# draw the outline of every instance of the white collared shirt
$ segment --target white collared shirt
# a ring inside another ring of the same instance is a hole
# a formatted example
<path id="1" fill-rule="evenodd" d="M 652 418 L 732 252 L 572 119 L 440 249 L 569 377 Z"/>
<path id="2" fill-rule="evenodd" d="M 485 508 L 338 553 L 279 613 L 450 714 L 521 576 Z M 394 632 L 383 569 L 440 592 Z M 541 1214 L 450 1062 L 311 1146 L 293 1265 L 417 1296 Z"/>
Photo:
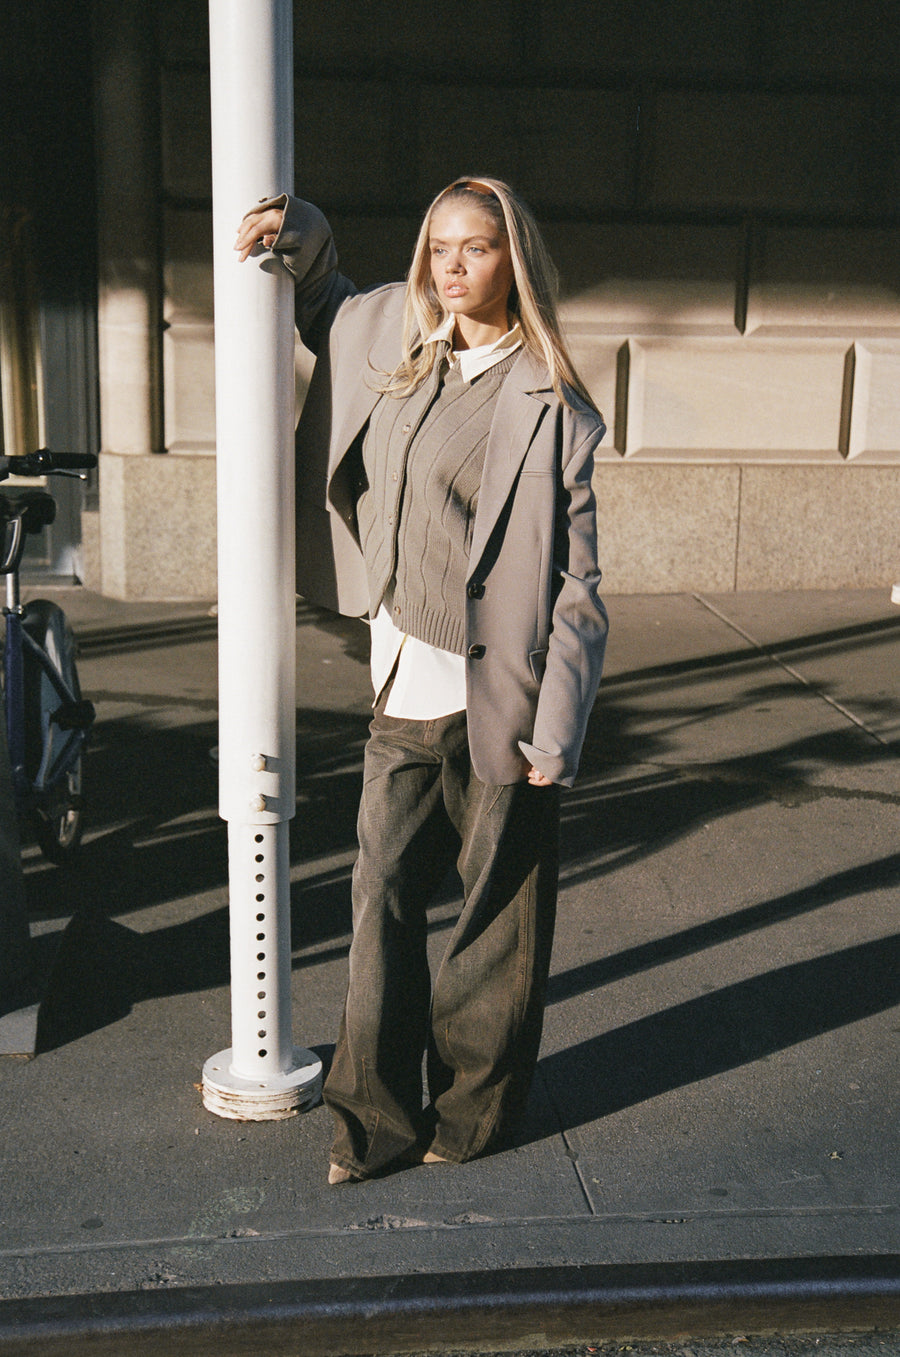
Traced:
<path id="1" fill-rule="evenodd" d="M 466 709 L 466 680 L 465 657 L 441 650 L 404 633 L 394 626 L 390 614 L 382 603 L 371 625 L 371 674 L 376 700 L 396 665 L 396 672 L 385 710 L 386 715 L 405 719 L 432 720 Z M 522 346 L 521 330 L 517 322 L 508 333 L 489 344 L 449 353 L 447 359 L 451 367 L 458 367 L 461 377 L 468 383 Z M 450 314 L 425 342 L 452 340 L 456 317 Z"/>
<path id="2" fill-rule="evenodd" d="M 489 344 L 463 350 L 451 350 L 447 357 L 451 367 L 458 367 L 463 380 L 469 383 L 476 377 L 520 347 L 522 343 L 522 333 L 517 321 L 509 332 Z M 455 317 L 449 314 L 442 323 L 427 339 L 426 343 L 436 342 L 444 340 L 452 341 L 455 324 Z"/>

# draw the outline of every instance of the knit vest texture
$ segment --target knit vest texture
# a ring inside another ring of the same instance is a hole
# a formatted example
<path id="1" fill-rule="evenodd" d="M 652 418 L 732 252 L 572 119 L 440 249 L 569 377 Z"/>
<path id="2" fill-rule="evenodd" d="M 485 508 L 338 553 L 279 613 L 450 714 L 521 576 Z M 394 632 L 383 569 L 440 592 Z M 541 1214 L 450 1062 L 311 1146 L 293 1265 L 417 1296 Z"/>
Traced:
<path id="1" fill-rule="evenodd" d="M 371 616 L 384 600 L 398 629 L 437 648 L 459 654 L 465 653 L 465 586 L 469 551 L 489 432 L 499 391 L 518 355 L 513 353 L 467 384 L 453 366 L 442 373 L 434 372 L 418 390 L 404 400 L 383 396 L 373 411 L 363 444 L 364 488 L 357 505 L 357 517 L 368 580 Z"/>

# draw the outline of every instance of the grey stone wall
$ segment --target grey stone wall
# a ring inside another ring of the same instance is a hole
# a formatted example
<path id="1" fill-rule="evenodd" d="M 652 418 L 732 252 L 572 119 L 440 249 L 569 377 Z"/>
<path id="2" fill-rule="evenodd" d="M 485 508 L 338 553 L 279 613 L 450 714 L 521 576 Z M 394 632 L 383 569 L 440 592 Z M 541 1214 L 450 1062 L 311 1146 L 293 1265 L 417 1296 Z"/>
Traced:
<path id="1" fill-rule="evenodd" d="M 564 319 L 577 362 L 610 427 L 596 467 L 604 567 L 610 592 L 889 585 L 900 567 L 900 76 L 900 11 L 886 0 L 862 0 L 851 9 L 832 0 L 617 0 L 616 5 L 582 0 L 497 0 L 452 6 L 315 0 L 295 7 L 296 192 L 322 205 L 333 223 L 345 271 L 363 286 L 403 275 L 421 208 L 458 173 L 490 173 L 509 179 L 537 209 L 560 269 Z M 160 4 L 165 445 L 183 464 L 189 494 L 198 482 L 187 464 L 214 454 L 207 35 L 203 0 Z"/>

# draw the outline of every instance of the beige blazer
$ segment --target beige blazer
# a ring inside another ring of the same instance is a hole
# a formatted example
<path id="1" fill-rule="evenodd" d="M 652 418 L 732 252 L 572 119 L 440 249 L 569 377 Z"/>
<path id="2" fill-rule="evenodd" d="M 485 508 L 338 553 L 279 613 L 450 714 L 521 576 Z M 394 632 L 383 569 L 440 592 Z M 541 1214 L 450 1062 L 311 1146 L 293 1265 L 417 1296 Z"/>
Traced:
<path id="1" fill-rule="evenodd" d="M 502 385 L 489 435 L 470 551 L 466 603 L 467 720 L 473 768 L 481 780 L 495 785 L 519 780 L 530 762 L 559 784 L 574 782 L 586 726 L 601 674 L 607 629 L 607 615 L 598 595 L 596 508 L 591 484 L 595 450 L 606 429 L 596 413 L 573 394 L 568 406 L 553 391 L 545 366 L 523 352 Z M 359 440 L 378 397 L 370 374 L 393 371 L 399 360 L 404 286 L 400 283 L 360 294 L 339 273 L 330 228 L 317 208 L 284 196 L 270 202 L 285 206 L 285 220 L 274 247 L 295 278 L 298 329 L 318 359 L 297 431 L 297 588 L 311 602 L 354 616 L 368 610 L 366 576 L 356 530 L 355 504 L 360 464 Z"/>

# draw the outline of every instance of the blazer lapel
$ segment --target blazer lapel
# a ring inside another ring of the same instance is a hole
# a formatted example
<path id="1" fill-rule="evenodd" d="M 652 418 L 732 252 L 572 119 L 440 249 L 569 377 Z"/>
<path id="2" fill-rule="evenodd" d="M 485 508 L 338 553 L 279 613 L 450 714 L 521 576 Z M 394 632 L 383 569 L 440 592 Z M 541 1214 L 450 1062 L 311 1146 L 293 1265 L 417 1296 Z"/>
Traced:
<path id="1" fill-rule="evenodd" d="M 334 422 L 330 444 L 329 475 L 333 474 L 371 414 L 380 396 L 372 385 L 378 377 L 393 372 L 401 358 L 400 327 L 402 316 L 403 291 L 402 286 L 388 292 L 381 300 L 375 315 L 367 318 L 367 325 L 358 329 L 342 326 L 340 314 L 332 331 L 332 362 L 340 352 L 340 366 L 336 368 L 333 380 L 334 396 Z"/>
<path id="2" fill-rule="evenodd" d="M 488 439 L 469 558 L 469 574 L 475 569 L 487 545 L 490 535 L 509 496 L 542 415 L 548 404 L 548 393 L 552 393 L 546 368 L 528 352 L 521 355 L 501 388 Z"/>

